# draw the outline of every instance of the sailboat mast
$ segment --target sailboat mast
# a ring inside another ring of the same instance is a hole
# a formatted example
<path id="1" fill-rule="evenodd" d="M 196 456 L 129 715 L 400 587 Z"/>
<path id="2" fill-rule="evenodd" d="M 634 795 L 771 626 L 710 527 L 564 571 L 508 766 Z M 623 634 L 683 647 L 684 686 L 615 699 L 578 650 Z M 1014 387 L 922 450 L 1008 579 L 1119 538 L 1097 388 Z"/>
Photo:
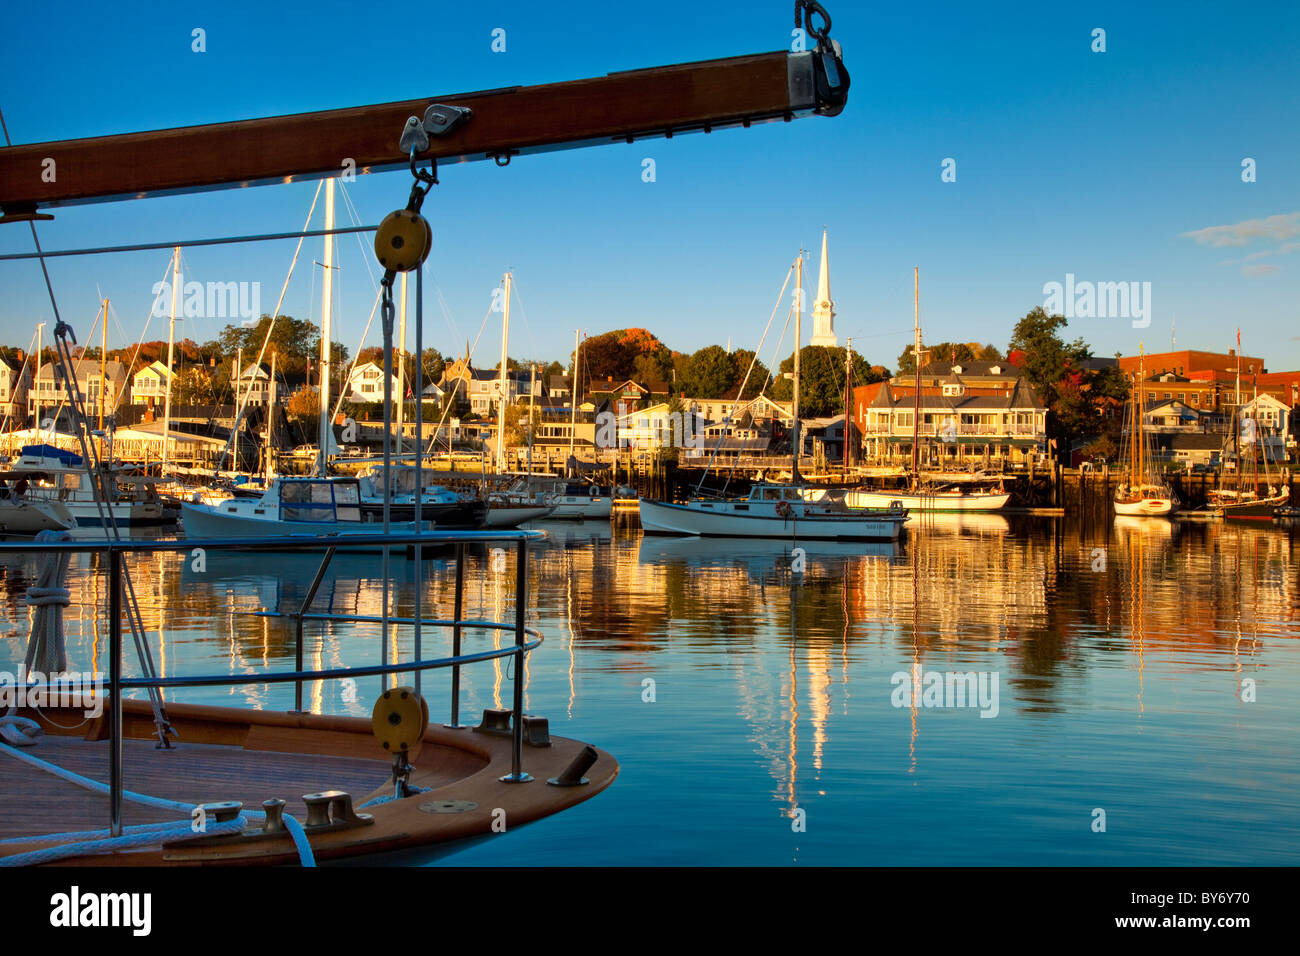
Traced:
<path id="1" fill-rule="evenodd" d="M 178 292 L 180 277 L 179 269 L 180 247 L 174 247 L 168 346 L 166 369 L 166 388 L 164 400 L 164 415 L 162 467 L 164 473 L 169 462 L 169 449 L 170 421 L 174 352 L 174 338 Z"/>
<path id="2" fill-rule="evenodd" d="M 33 382 L 35 393 L 34 409 L 35 413 L 33 424 L 36 430 L 37 439 L 39 442 L 39 431 L 41 426 L 40 413 L 40 383 L 42 344 L 42 335 L 45 322 L 37 323 L 36 336 L 36 350 L 35 375 Z"/>
<path id="3" fill-rule="evenodd" d="M 1136 410 L 1137 470 L 1136 474 L 1138 483 L 1145 481 L 1145 433 L 1143 420 L 1145 408 L 1145 373 L 1143 344 L 1139 343 L 1140 358 L 1139 373 L 1139 388 L 1138 392 L 1139 400 Z"/>
<path id="4" fill-rule="evenodd" d="M 575 333 L 575 346 L 571 378 L 571 422 L 569 452 L 569 461 L 573 460 L 575 448 L 576 430 L 576 414 L 578 403 L 578 376 L 580 344 L 580 328 Z M 568 472 L 568 468 L 566 463 L 566 475 Z"/>
<path id="5" fill-rule="evenodd" d="M 914 349 L 913 353 L 915 370 L 914 407 L 913 423 L 912 464 L 912 489 L 917 489 L 920 483 L 919 429 L 921 380 L 921 332 L 919 322 L 919 267 L 914 267 Z"/>
<path id="6" fill-rule="evenodd" d="M 508 343 L 512 274 L 508 271 L 504 277 L 504 298 L 502 344 L 499 384 L 498 423 L 497 436 L 496 465 L 498 473 L 504 471 L 505 460 L 504 453 L 504 439 L 506 407 L 508 394 L 507 385 Z"/>
<path id="7" fill-rule="evenodd" d="M 408 273 L 403 272 L 401 276 L 400 299 L 400 310 L 401 320 L 399 336 L 398 381 L 398 402 L 396 410 L 396 427 L 397 443 L 399 459 L 402 457 L 404 445 L 403 439 L 404 409 L 406 390 L 405 370 L 407 314 L 407 283 Z"/>
<path id="8" fill-rule="evenodd" d="M 799 472 L 799 459 L 801 450 L 800 419 L 800 372 L 801 368 L 800 355 L 802 338 L 801 333 L 801 322 L 803 307 L 803 252 L 801 248 L 796 262 L 795 341 L 793 372 L 793 388 L 792 411 L 793 423 L 791 437 L 792 459 L 792 483 L 798 483 L 800 479 Z"/>
<path id="9" fill-rule="evenodd" d="M 536 365 L 535 363 L 530 366 L 530 389 L 529 402 L 528 441 L 527 468 L 529 479 L 531 479 L 532 465 L 534 397 L 536 380 Z"/>
<path id="10" fill-rule="evenodd" d="M 108 309 L 109 301 L 106 297 L 102 302 L 103 312 L 103 322 L 100 369 L 100 386 L 98 427 L 102 432 L 104 425 L 104 414 L 105 394 L 104 389 L 106 378 L 107 329 L 108 323 Z M 173 298 L 175 293 L 173 287 Z"/>
<path id="11" fill-rule="evenodd" d="M 1242 479 L 1243 465 L 1240 444 L 1240 425 L 1241 397 L 1240 385 L 1241 363 L 1241 342 L 1240 329 L 1238 328 L 1236 334 L 1237 347 L 1236 352 L 1236 377 L 1234 398 L 1233 427 L 1234 445 L 1233 449 L 1236 461 L 1236 485 L 1239 492 L 1242 487 Z"/>
<path id="12" fill-rule="evenodd" d="M 320 351 L 319 409 L 319 444 L 317 470 L 318 475 L 324 477 L 327 473 L 328 449 L 332 432 L 331 411 L 329 406 L 332 293 L 333 251 L 334 207 L 334 178 L 328 178 L 325 183 L 326 190 L 324 253 L 324 267 Z"/>
<path id="13" fill-rule="evenodd" d="M 238 347 L 235 366 L 234 398 L 235 412 L 232 440 L 232 471 L 238 474 L 239 468 L 239 429 L 241 417 L 240 392 L 243 371 L 242 366 L 242 347 Z"/>
<path id="14" fill-rule="evenodd" d="M 267 426 L 265 444 L 265 468 L 266 484 L 269 485 L 274 473 L 272 462 L 274 426 L 274 411 L 277 403 L 276 380 L 276 353 L 273 349 L 271 356 L 271 374 L 269 386 L 269 399 L 267 409 Z"/>
<path id="15" fill-rule="evenodd" d="M 851 455 L 851 338 L 846 339 L 845 396 L 844 401 L 845 415 L 843 435 L 844 448 L 843 453 L 843 460 L 844 476 L 847 482 Z"/>

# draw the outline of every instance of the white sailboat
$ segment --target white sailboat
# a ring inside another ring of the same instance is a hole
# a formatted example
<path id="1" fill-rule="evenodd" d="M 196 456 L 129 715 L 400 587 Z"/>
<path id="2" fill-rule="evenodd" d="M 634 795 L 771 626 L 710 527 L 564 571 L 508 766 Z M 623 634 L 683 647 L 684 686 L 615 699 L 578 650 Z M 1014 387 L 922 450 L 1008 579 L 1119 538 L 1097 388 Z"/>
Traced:
<path id="1" fill-rule="evenodd" d="M 803 285 L 802 280 L 803 251 L 796 260 L 793 426 L 791 437 L 792 461 L 792 484 L 756 484 L 745 498 L 717 499 L 695 498 L 681 504 L 643 499 L 640 505 L 641 526 L 646 533 L 751 538 L 788 538 L 834 540 L 897 540 L 907 519 L 907 510 L 897 501 L 882 509 L 849 508 L 840 493 L 817 490 L 817 500 L 808 500 L 808 491 L 800 481 L 798 468 L 801 445 L 799 414 L 800 349 L 802 344 Z"/>
<path id="2" fill-rule="evenodd" d="M 1121 516 L 1139 516 L 1168 517 L 1178 508 L 1179 500 L 1169 484 L 1155 472 L 1143 422 L 1145 407 L 1145 379 L 1144 360 L 1140 360 L 1139 369 L 1134 392 L 1131 396 L 1127 449 L 1127 474 L 1116 490 L 1113 501 L 1115 513 Z"/>
<path id="3" fill-rule="evenodd" d="M 865 488 L 851 490 L 845 497 L 850 507 L 885 507 L 896 500 L 911 512 L 980 512 L 995 511 L 1005 507 L 1011 495 L 1002 489 L 1000 481 L 995 488 L 970 488 L 955 481 L 938 484 L 927 484 L 922 480 L 920 468 L 920 434 L 922 365 L 921 332 L 919 320 L 919 267 L 914 272 L 914 336 L 913 358 L 916 369 L 913 417 L 913 455 L 911 488 L 905 491 L 875 490 Z"/>

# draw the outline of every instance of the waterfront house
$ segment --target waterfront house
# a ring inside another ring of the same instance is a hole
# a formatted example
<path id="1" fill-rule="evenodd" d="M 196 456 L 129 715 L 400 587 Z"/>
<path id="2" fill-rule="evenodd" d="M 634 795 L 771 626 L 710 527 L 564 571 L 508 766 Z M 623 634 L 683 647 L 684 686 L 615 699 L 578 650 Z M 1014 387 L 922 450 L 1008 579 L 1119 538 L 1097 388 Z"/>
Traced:
<path id="1" fill-rule="evenodd" d="M 32 373 L 31 362 L 24 362 L 25 356 L 20 350 L 13 359 L 0 358 L 0 402 L 3 406 L 3 413 L 9 421 L 10 429 L 16 421 L 20 423 L 27 416 L 27 394 L 32 384 Z"/>
<path id="2" fill-rule="evenodd" d="M 354 402 L 369 403 L 378 403 L 384 400 L 383 368 L 373 361 L 354 366 L 347 379 L 348 398 Z M 391 394 L 394 402 L 400 402 L 404 398 L 398 374 L 394 373 L 391 377 Z"/>
<path id="3" fill-rule="evenodd" d="M 131 380 L 131 394 L 133 404 L 141 404 L 151 407 L 162 407 L 165 403 L 168 379 L 170 374 L 165 364 L 156 360 L 135 372 Z"/>
<path id="4" fill-rule="evenodd" d="M 127 373 L 122 363 L 115 360 L 107 360 L 101 369 L 100 359 L 80 358 L 73 360 L 73 374 L 76 381 L 78 395 L 87 415 L 92 418 L 98 418 L 100 414 L 109 415 L 121 404 L 126 404 L 129 399 L 129 386 Z M 55 410 L 66 406 L 67 390 L 61 379 L 56 381 L 55 364 L 43 363 L 32 389 L 28 390 L 28 414 L 35 416 L 39 404 L 42 418 L 53 417 Z"/>
<path id="5" fill-rule="evenodd" d="M 973 362 L 961 363 L 929 363 L 921 369 L 919 437 L 923 462 L 930 466 L 955 467 L 999 464 L 1018 465 L 1047 454 L 1046 408 L 1018 367 L 1006 362 Z M 855 427 L 861 435 L 865 460 L 879 464 L 902 465 L 911 461 L 917 393 L 915 375 L 905 375 L 854 390 Z"/>

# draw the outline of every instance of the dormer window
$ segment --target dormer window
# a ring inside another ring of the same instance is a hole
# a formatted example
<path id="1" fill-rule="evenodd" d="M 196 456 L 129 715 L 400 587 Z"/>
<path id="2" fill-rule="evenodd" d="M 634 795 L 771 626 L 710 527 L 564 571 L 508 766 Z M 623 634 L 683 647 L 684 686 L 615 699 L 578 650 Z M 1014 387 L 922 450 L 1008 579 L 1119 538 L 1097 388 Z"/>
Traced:
<path id="1" fill-rule="evenodd" d="M 960 365 L 952 365 L 952 372 L 955 374 L 963 374 L 963 367 Z"/>
<path id="2" fill-rule="evenodd" d="M 943 386 L 943 392 L 944 396 L 962 396 L 964 393 L 964 386 L 959 383 L 945 383 Z"/>
<path id="3" fill-rule="evenodd" d="M 999 375 L 1003 372 L 999 365 L 992 365 L 989 371 L 993 375 Z"/>

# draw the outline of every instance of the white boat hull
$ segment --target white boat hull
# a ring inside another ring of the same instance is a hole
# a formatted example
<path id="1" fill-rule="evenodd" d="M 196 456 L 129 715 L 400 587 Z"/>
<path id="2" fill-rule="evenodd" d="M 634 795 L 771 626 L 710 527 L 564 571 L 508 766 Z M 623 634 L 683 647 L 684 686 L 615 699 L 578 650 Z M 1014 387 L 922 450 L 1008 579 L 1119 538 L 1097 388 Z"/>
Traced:
<path id="1" fill-rule="evenodd" d="M 118 528 L 155 526 L 168 523 L 161 502 L 137 502 L 115 501 L 109 504 L 113 519 Z M 79 527 L 103 528 L 106 524 L 98 506 L 92 501 L 66 501 L 66 505 Z"/>
<path id="2" fill-rule="evenodd" d="M 1163 497 L 1151 497 L 1131 502 L 1114 502 L 1115 514 L 1123 516 L 1166 516 L 1172 514 L 1175 506 L 1173 500 Z"/>
<path id="3" fill-rule="evenodd" d="M 65 531 L 76 527 L 76 521 L 64 504 L 56 501 L 46 501 L 32 500 L 19 502 L 8 499 L 0 503 L 0 534 L 34 535 L 46 530 Z"/>
<path id="4" fill-rule="evenodd" d="M 268 538 L 294 536 L 310 537 L 360 535 L 374 535 L 382 533 L 382 524 L 374 522 L 348 521 L 285 521 L 269 516 L 259 516 L 232 511 L 225 506 L 215 507 L 201 504 L 185 503 L 181 506 L 184 537 L 198 539 L 243 538 Z M 413 534 L 417 531 L 413 522 L 400 523 L 392 522 L 389 529 L 391 534 Z M 433 522 L 424 521 L 425 530 L 432 530 Z"/>
<path id="5" fill-rule="evenodd" d="M 887 508 L 895 501 L 901 502 L 903 507 L 914 512 L 979 512 L 998 511 L 1006 505 L 1010 497 L 1009 493 L 983 493 L 941 492 L 930 494 L 876 492 L 861 490 L 848 490 L 845 496 L 845 503 L 851 508 Z"/>
<path id="6" fill-rule="evenodd" d="M 905 518 L 901 516 L 840 515 L 818 515 L 814 507 L 795 503 L 787 516 L 767 514 L 756 509 L 747 513 L 736 509 L 742 502 L 711 502 L 697 501 L 679 505 L 642 499 L 640 506 L 640 518 L 643 531 L 650 534 L 659 534 L 757 538 L 795 538 L 817 540 L 896 540 L 900 537 Z"/>
<path id="7" fill-rule="evenodd" d="M 572 495 L 560 495 L 553 498 L 555 509 L 551 517 L 558 519 L 566 518 L 573 519 L 608 519 L 612 516 L 613 499 L 609 497 L 591 497 Z"/>

